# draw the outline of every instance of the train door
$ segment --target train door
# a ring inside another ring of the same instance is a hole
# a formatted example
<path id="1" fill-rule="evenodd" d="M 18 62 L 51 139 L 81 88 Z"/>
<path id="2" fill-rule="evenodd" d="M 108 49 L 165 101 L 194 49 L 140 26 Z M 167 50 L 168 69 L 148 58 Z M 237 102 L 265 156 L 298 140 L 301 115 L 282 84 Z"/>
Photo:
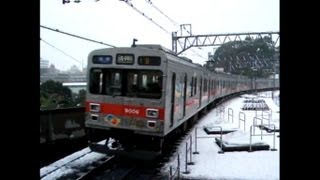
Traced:
<path id="1" fill-rule="evenodd" d="M 185 73 L 184 79 L 184 83 L 183 98 L 183 118 L 185 116 L 186 112 L 186 104 L 187 90 L 187 73 Z"/>
<path id="2" fill-rule="evenodd" d="M 198 108 L 202 107 L 201 106 L 202 96 L 202 75 L 200 78 L 200 86 L 199 93 L 200 91 L 199 96 L 199 107 Z"/>
<path id="3" fill-rule="evenodd" d="M 224 80 L 221 80 L 220 83 L 220 96 L 221 96 L 225 95 L 223 93 L 224 84 Z"/>
<path id="4" fill-rule="evenodd" d="M 175 81 L 177 82 L 176 85 L 175 103 L 177 107 L 176 106 L 175 113 L 175 118 L 179 120 L 182 120 L 184 116 L 183 114 L 184 104 L 184 91 L 183 87 L 184 81 L 184 77 L 182 74 L 176 75 L 179 76 L 179 79 Z"/>
<path id="5" fill-rule="evenodd" d="M 219 96 L 219 91 L 220 93 L 219 89 L 220 91 L 219 86 L 219 80 L 215 80 L 215 96 Z"/>
<path id="6" fill-rule="evenodd" d="M 174 118 L 175 106 L 175 91 L 176 75 L 174 72 L 172 75 L 171 90 L 171 112 L 170 123 L 170 127 L 172 127 L 174 122 Z"/>

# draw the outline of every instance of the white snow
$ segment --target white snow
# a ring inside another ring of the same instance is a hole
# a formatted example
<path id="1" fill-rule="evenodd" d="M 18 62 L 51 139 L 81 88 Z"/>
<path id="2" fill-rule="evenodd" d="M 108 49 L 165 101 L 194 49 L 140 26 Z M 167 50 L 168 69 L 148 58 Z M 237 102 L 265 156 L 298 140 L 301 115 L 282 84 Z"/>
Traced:
<path id="1" fill-rule="evenodd" d="M 42 180 L 48 180 L 57 179 L 63 176 L 73 173 L 75 168 L 78 167 L 83 167 L 87 165 L 104 157 L 106 156 L 104 155 L 99 153 L 91 152 L 91 150 L 87 147 L 80 151 L 74 153 L 49 165 L 40 169 L 40 177 L 44 176 L 43 177 Z M 103 142 L 99 142 L 99 143 L 103 143 L 106 141 L 101 141 Z"/>
<path id="2" fill-rule="evenodd" d="M 188 165 L 187 170 L 190 174 L 182 174 L 186 171 L 185 164 L 186 160 L 185 153 L 185 142 L 189 142 L 190 137 L 186 137 L 175 154 L 170 160 L 162 169 L 163 173 L 168 172 L 171 165 L 173 169 L 177 169 L 177 154 L 180 153 L 180 169 L 182 177 L 190 179 L 223 179 L 264 180 L 275 180 L 279 179 L 279 158 L 280 150 L 279 143 L 280 137 L 277 137 L 279 133 L 267 133 L 256 127 L 254 132 L 256 136 L 252 136 L 252 144 L 257 143 L 265 143 L 269 145 L 271 149 L 276 149 L 276 151 L 269 150 L 248 152 L 247 151 L 225 152 L 222 154 L 218 153 L 221 149 L 215 142 L 215 137 L 220 138 L 220 135 L 207 135 L 202 127 L 222 126 L 223 130 L 232 127 L 239 127 L 239 113 L 242 112 L 245 114 L 246 124 L 244 130 L 244 122 L 241 121 L 239 130 L 222 136 L 224 143 L 231 145 L 248 145 L 250 142 L 250 127 L 253 123 L 253 118 L 257 115 L 263 115 L 265 119 L 272 113 L 271 117 L 270 124 L 276 124 L 277 129 L 279 126 L 279 108 L 271 98 L 271 92 L 264 92 L 258 93 L 259 99 L 264 99 L 271 110 L 262 112 L 263 111 L 243 111 L 241 108 L 245 99 L 249 97 L 251 98 L 258 97 L 253 95 L 244 95 L 226 102 L 211 111 L 199 121 L 197 125 L 189 132 L 192 136 L 192 151 L 195 152 L 195 131 L 197 128 L 197 151 L 200 154 L 192 154 L 192 161 L 195 165 Z M 280 91 L 276 91 L 273 96 L 278 96 Z M 268 135 L 261 138 L 261 132 Z M 232 124 L 231 112 L 233 110 L 233 122 Z M 224 111 L 220 112 L 224 105 Z M 262 122 L 266 125 L 266 119 Z M 190 156 L 188 156 L 188 162 L 190 162 Z"/>
<path id="3" fill-rule="evenodd" d="M 276 180 L 280 179 L 279 175 L 280 171 L 279 157 L 280 151 L 278 132 L 273 137 L 273 133 L 268 133 L 257 128 L 253 128 L 256 136 L 252 136 L 252 143 L 265 143 L 269 145 L 271 150 L 275 147 L 276 151 L 269 150 L 248 152 L 244 151 L 218 153 L 221 149 L 215 142 L 216 137 L 220 138 L 220 135 L 209 135 L 202 129 L 205 127 L 220 126 L 224 129 L 238 129 L 240 130 L 221 136 L 224 142 L 231 145 L 246 144 L 250 144 L 250 128 L 253 124 L 253 120 L 256 115 L 260 118 L 264 117 L 263 124 L 269 123 L 266 119 L 271 116 L 270 124 L 275 124 L 279 129 L 279 97 L 279 91 L 274 91 L 275 103 L 271 98 L 271 92 L 258 93 L 258 95 L 244 95 L 225 102 L 211 111 L 203 117 L 189 133 L 192 137 L 192 151 L 195 152 L 195 131 L 197 131 L 197 151 L 200 154 L 192 154 L 192 161 L 195 165 L 188 165 L 187 170 L 190 174 L 183 174 L 186 170 L 185 164 L 186 160 L 185 147 L 185 143 L 190 141 L 190 136 L 187 136 L 181 143 L 176 152 L 170 159 L 168 163 L 161 168 L 161 173 L 168 173 L 171 165 L 174 171 L 177 167 L 177 156 L 179 153 L 180 159 L 180 169 L 182 177 L 190 179 L 222 179 L 227 180 L 231 179 L 256 180 Z M 83 166 L 103 157 L 104 155 L 96 153 L 90 153 L 73 162 L 72 160 L 90 151 L 88 147 L 46 167 L 41 168 L 40 173 L 43 175 L 61 166 L 67 162 L 70 162 L 67 166 L 52 173 L 41 179 L 56 179 L 73 171 L 73 167 L 79 166 Z M 242 111 L 243 101 L 248 97 L 253 98 L 258 96 L 265 101 L 271 110 L 267 111 Z M 246 121 L 239 121 L 239 113 L 241 112 L 241 119 Z M 188 157 L 188 162 L 190 162 L 190 155 Z M 258 125 L 262 122 L 257 121 Z M 261 138 L 261 132 L 263 135 Z"/>

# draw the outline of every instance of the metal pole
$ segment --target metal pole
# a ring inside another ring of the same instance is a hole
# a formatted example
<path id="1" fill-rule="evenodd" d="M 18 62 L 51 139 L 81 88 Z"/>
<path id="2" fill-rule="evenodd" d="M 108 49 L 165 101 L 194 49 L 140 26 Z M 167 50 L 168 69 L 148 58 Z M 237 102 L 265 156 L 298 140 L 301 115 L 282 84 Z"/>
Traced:
<path id="1" fill-rule="evenodd" d="M 186 157 L 185 162 L 185 172 L 182 172 L 185 174 L 189 174 L 190 173 L 187 169 L 187 167 L 188 155 L 187 150 L 188 142 L 186 142 L 186 150 L 185 155 L 186 155 L 185 159 Z"/>
<path id="2" fill-rule="evenodd" d="M 261 130 L 261 140 L 263 139 L 263 135 L 262 137 L 263 131 L 262 133 L 263 129 L 262 131 L 263 123 L 263 117 L 261 120 L 260 132 Z"/>
<path id="3" fill-rule="evenodd" d="M 250 145 L 249 152 L 252 152 L 252 145 L 251 147 L 252 139 L 252 126 L 250 126 Z"/>
<path id="4" fill-rule="evenodd" d="M 274 94 L 275 86 L 276 86 L 275 83 L 275 79 L 276 81 L 275 75 L 276 75 L 274 71 L 273 83 L 273 87 L 274 87 L 272 91 L 272 101 L 274 98 Z"/>
<path id="5" fill-rule="evenodd" d="M 256 123 L 256 117 L 254 117 L 253 120 L 253 125 L 257 124 Z M 253 129 L 253 133 L 255 136 L 255 125 Z"/>
<path id="6" fill-rule="evenodd" d="M 188 165 L 194 165 L 194 163 L 192 161 L 192 136 L 190 136 L 190 149 L 189 147 L 190 155 L 190 163 L 189 161 Z"/>
<path id="7" fill-rule="evenodd" d="M 186 156 L 186 160 L 185 163 L 186 161 L 185 166 L 187 172 L 187 168 L 188 156 L 188 142 L 186 142 L 186 151 L 185 152 Z"/>
<path id="8" fill-rule="evenodd" d="M 195 132 L 195 152 L 192 153 L 195 154 L 199 154 L 199 152 L 197 150 L 197 131 L 198 127 L 196 127 Z"/>
<path id="9" fill-rule="evenodd" d="M 222 127 L 221 126 L 217 126 L 220 127 L 220 141 L 221 139 L 220 144 L 220 149 L 222 150 L 218 151 L 219 154 L 223 154 L 224 153 L 222 145 Z"/>
<path id="10" fill-rule="evenodd" d="M 180 154 L 178 154 L 178 179 L 180 179 Z"/>
<path id="11" fill-rule="evenodd" d="M 273 149 L 270 150 L 272 151 L 276 151 L 277 149 L 275 147 L 275 128 L 276 128 L 274 124 L 272 124 L 274 132 L 273 133 Z M 270 126 L 269 125 L 269 127 L 270 127 Z"/>

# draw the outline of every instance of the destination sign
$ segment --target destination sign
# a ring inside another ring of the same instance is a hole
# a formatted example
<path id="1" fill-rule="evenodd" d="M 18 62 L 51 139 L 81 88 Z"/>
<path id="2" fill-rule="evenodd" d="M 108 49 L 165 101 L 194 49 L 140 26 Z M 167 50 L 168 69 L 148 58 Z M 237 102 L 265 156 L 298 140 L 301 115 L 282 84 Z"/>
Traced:
<path id="1" fill-rule="evenodd" d="M 117 54 L 116 59 L 116 63 L 119 64 L 127 64 L 131 65 L 134 64 L 134 55 L 132 54 Z"/>
<path id="2" fill-rule="evenodd" d="M 140 56 L 138 59 L 138 64 L 141 65 L 150 65 L 159 66 L 161 63 L 161 58 L 156 56 Z"/>
<path id="3" fill-rule="evenodd" d="M 97 56 L 93 56 L 92 62 L 95 64 L 112 64 L 112 56 L 106 55 L 95 55 Z"/>

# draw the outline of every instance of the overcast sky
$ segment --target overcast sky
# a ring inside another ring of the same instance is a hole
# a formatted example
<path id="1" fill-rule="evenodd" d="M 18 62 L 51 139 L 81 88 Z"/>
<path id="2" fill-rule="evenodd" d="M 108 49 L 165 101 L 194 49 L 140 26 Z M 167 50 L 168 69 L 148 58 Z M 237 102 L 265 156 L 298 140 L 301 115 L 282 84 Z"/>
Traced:
<path id="1" fill-rule="evenodd" d="M 254 32 L 279 31 L 279 0 L 151 0 L 154 6 L 163 12 L 166 16 L 163 15 L 145 0 L 131 0 L 130 2 L 138 9 L 166 30 L 165 31 L 140 14 L 124 2 L 117 0 L 101 0 L 97 2 L 94 0 L 84 0 L 80 3 L 71 2 L 63 5 L 61 0 L 40 0 L 40 24 L 52 28 L 99 41 L 119 47 L 131 46 L 133 38 L 138 39 L 138 44 L 160 44 L 171 50 L 171 32 L 180 30 L 180 26 L 175 24 L 166 17 L 167 16 L 178 24 L 192 24 L 192 34 L 197 35 L 203 34 L 226 33 Z M 41 27 L 40 32 L 40 37 L 45 41 L 40 41 L 40 57 L 44 59 L 48 60 L 61 70 L 68 70 L 73 64 L 79 67 L 87 65 L 87 57 L 90 51 L 99 48 L 105 48 L 109 46 L 90 42 L 45 29 Z M 183 54 L 198 63 L 204 64 L 206 60 L 208 52 L 213 52 L 213 47 L 205 48 L 192 48 Z M 61 49 L 66 55 L 51 46 Z"/>

